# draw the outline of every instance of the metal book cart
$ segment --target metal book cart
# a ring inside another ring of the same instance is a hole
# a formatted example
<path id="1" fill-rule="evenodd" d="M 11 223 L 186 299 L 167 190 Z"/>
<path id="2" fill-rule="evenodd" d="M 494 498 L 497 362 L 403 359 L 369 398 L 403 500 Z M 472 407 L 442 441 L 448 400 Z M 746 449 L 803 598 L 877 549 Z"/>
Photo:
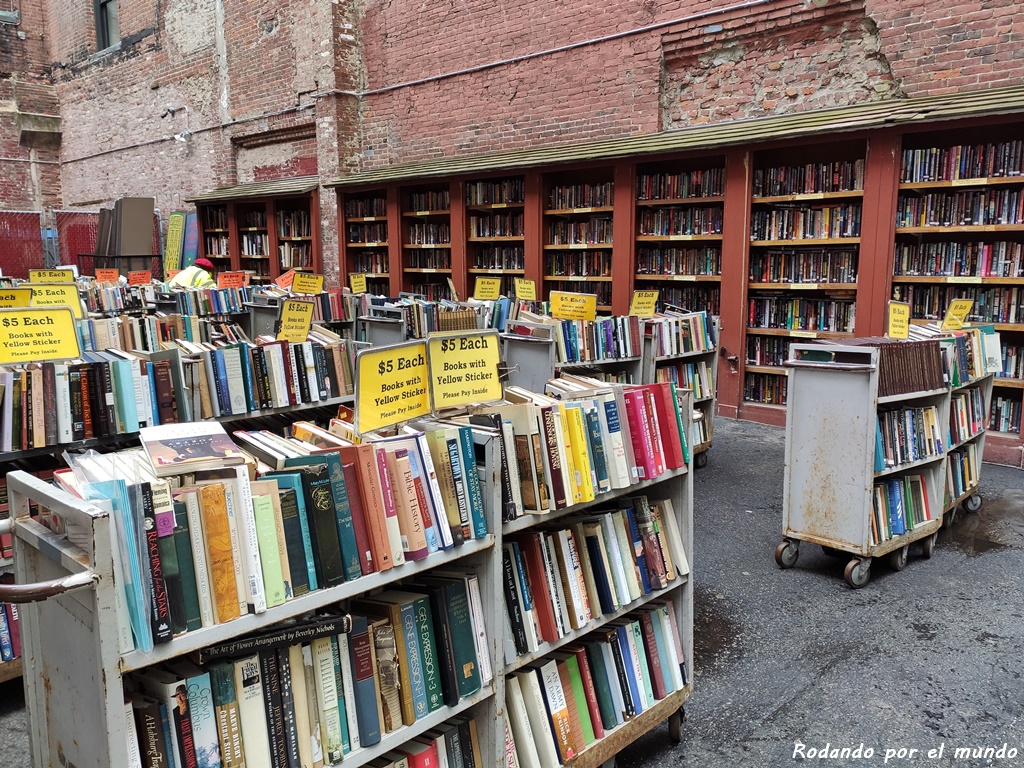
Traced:
<path id="1" fill-rule="evenodd" d="M 920 543 L 923 557 L 931 557 L 943 519 L 962 502 L 969 510 L 980 506 L 976 477 L 966 491 L 947 499 L 947 460 L 951 452 L 974 444 L 979 465 L 985 429 L 949 446 L 949 420 L 951 397 L 960 389 L 980 387 L 986 413 L 991 395 L 992 375 L 981 377 L 961 387 L 918 391 L 884 397 L 879 397 L 878 349 L 862 346 L 826 346 L 793 343 L 787 364 L 790 386 L 787 410 L 783 527 L 783 539 L 774 554 L 780 568 L 795 566 L 802 541 L 820 545 L 831 556 L 848 559 L 843 579 L 854 589 L 868 584 L 873 561 L 886 556 L 891 567 L 898 571 L 906 567 L 910 545 Z M 881 408 L 936 406 L 944 449 L 940 454 L 875 471 L 877 415 Z M 924 478 L 929 519 L 902 534 L 877 542 L 872 535 L 873 491 L 875 482 L 917 474 Z"/>

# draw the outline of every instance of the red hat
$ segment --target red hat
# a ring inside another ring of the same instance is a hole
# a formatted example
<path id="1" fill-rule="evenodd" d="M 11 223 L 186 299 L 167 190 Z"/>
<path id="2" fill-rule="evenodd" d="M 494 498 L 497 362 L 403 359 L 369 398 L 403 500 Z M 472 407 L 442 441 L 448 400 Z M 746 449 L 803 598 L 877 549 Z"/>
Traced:
<path id="1" fill-rule="evenodd" d="M 201 257 L 194 261 L 194 265 L 202 268 L 208 271 L 213 271 L 214 267 L 213 263 L 209 260 Z"/>

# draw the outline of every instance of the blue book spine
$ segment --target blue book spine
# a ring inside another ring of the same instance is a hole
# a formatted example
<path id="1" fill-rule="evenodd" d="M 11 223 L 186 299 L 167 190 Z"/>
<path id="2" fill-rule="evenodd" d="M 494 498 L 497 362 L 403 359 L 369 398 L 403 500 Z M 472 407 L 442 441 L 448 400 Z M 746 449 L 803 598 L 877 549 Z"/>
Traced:
<path id="1" fill-rule="evenodd" d="M 304 550 L 310 591 L 314 591 L 319 588 L 316 572 L 309 522 L 305 505 L 305 499 L 301 478 L 297 475 L 289 475 L 274 475 L 280 486 L 293 489 L 296 494 L 296 500 Z"/>
<path id="2" fill-rule="evenodd" d="M 437 552 L 440 548 L 437 528 L 438 518 L 433 514 L 431 501 L 429 497 L 428 478 L 426 478 L 421 465 L 418 450 L 414 449 L 408 453 L 411 472 L 414 482 L 418 481 L 424 492 L 423 497 L 424 506 L 421 510 L 421 515 L 425 518 L 423 524 L 428 553 Z"/>
<path id="3" fill-rule="evenodd" d="M 646 560 L 643 549 L 643 542 L 634 518 L 634 511 L 632 507 L 627 507 L 624 511 L 633 545 L 639 572 L 642 590 L 644 594 L 648 594 L 652 591 L 648 576 Z"/>
<path id="4" fill-rule="evenodd" d="M 401 630 L 404 636 L 411 684 L 414 713 L 417 720 L 428 715 L 429 711 L 423 674 L 422 655 L 418 637 L 415 607 L 414 602 L 402 602 L 400 615 L 402 624 Z"/>
<path id="5" fill-rule="evenodd" d="M 667 642 L 660 617 L 656 612 L 651 612 L 651 621 L 655 642 L 656 650 L 659 660 L 661 660 L 660 671 L 665 687 L 666 691 L 670 692 L 675 690 L 675 684 L 669 668 L 668 660 L 670 657 L 668 651 Z"/>
<path id="6" fill-rule="evenodd" d="M 14 657 L 12 641 L 4 604 L 0 603 L 0 660 L 5 661 L 10 661 Z"/>
<path id="7" fill-rule="evenodd" d="M 523 610 L 526 611 L 532 610 L 533 604 L 532 592 L 526 571 L 525 565 L 518 542 L 511 542 L 513 559 L 514 564 L 517 570 L 523 597 Z"/>
<path id="8" fill-rule="evenodd" d="M 381 739 L 381 728 L 377 710 L 377 696 L 374 678 L 373 658 L 367 618 L 359 615 L 352 615 L 352 625 L 349 635 L 349 647 L 350 665 L 352 673 L 358 732 L 361 747 L 366 747 L 379 743 Z"/>
<path id="9" fill-rule="evenodd" d="M 161 424 L 159 414 L 155 381 L 154 367 L 152 362 L 146 361 L 148 390 L 151 406 L 151 421 L 150 426 L 157 426 Z"/>
<path id="10" fill-rule="evenodd" d="M 238 344 L 239 354 L 245 379 L 245 393 L 247 408 L 250 411 L 258 410 L 260 406 L 256 399 L 257 393 L 252 363 L 250 352 L 249 348 L 242 344 Z"/>
<path id="11" fill-rule="evenodd" d="M 627 632 L 631 630 L 627 627 L 620 626 L 616 628 L 616 633 L 625 671 L 630 694 L 634 704 L 636 714 L 640 714 L 646 707 L 646 699 L 640 689 L 633 666 Z"/>
<path id="12" fill-rule="evenodd" d="M 228 379 L 222 349 L 218 348 L 213 353 L 215 368 L 218 384 L 216 393 L 220 409 L 222 414 L 233 414 L 227 383 Z"/>
<path id="13" fill-rule="evenodd" d="M 615 607 L 608 578 L 604 565 L 598 540 L 593 536 L 586 536 L 586 544 L 592 567 L 593 577 L 597 588 L 599 601 L 602 613 L 609 614 L 614 611 Z"/>
<path id="14" fill-rule="evenodd" d="M 484 538 L 488 533 L 487 523 L 475 457 L 475 452 L 471 427 L 459 427 L 461 450 L 464 460 L 464 479 L 467 487 L 470 506 L 471 523 L 474 538 Z"/>
<path id="15" fill-rule="evenodd" d="M 597 481 L 596 485 L 598 493 L 610 490 L 610 482 L 601 431 L 599 417 L 595 409 L 584 409 L 583 413 L 589 430 L 590 444 L 590 455 Z"/>
<path id="16" fill-rule="evenodd" d="M 164 751 L 167 761 L 167 768 L 177 768 L 175 753 L 173 746 L 174 742 L 172 735 L 171 722 L 166 704 L 160 701 L 159 706 L 160 717 L 166 748 Z"/>
<path id="17" fill-rule="evenodd" d="M 889 480 L 886 485 L 889 502 L 889 507 L 890 525 L 893 536 L 900 535 L 906 533 L 906 529 L 904 517 L 901 486 L 898 480 Z"/>
<path id="18" fill-rule="evenodd" d="M 112 362 L 111 367 L 115 372 L 116 380 L 116 406 L 119 422 L 119 431 L 123 424 L 123 433 L 130 433 L 139 431 L 138 410 L 132 373 L 133 362 L 128 360 L 117 360 Z"/>

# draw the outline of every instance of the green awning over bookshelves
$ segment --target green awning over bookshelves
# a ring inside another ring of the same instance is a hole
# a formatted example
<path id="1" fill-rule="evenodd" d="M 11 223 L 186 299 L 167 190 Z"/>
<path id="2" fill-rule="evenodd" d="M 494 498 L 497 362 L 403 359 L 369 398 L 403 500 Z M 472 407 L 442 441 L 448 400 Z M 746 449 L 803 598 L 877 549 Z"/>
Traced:
<path id="1" fill-rule="evenodd" d="M 453 157 L 389 166 L 346 176 L 324 183 L 324 187 L 355 187 L 434 177 L 447 177 L 470 173 L 484 173 L 531 167 L 716 148 L 806 136 L 908 125 L 919 125 L 946 120 L 1024 112 L 1024 85 L 970 92 L 864 103 L 845 107 L 694 126 L 651 134 L 643 134 L 575 144 L 554 145 L 504 152 Z"/>
<path id="2" fill-rule="evenodd" d="M 270 197 L 279 197 L 305 194 L 319 187 L 319 180 L 315 175 L 295 178 L 248 183 L 218 188 L 187 198 L 186 202 L 198 202 L 202 203 L 219 202 L 242 199 Z"/>

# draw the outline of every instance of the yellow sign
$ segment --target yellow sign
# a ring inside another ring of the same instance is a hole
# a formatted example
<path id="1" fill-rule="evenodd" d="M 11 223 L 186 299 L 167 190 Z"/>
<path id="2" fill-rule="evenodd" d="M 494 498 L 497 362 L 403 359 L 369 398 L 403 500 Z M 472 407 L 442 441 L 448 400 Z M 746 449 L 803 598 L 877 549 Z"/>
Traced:
<path id="1" fill-rule="evenodd" d="M 312 320 L 314 307 L 312 302 L 298 299 L 288 299 L 283 302 L 281 311 L 279 328 L 277 339 L 292 342 L 304 342 L 308 336 Z"/>
<path id="2" fill-rule="evenodd" d="M 74 270 L 69 268 L 63 269 L 29 269 L 29 275 L 28 282 L 33 283 L 67 283 L 74 282 L 76 278 Z"/>
<path id="3" fill-rule="evenodd" d="M 185 216 L 184 212 L 172 212 L 169 216 L 165 243 L 164 266 L 166 271 L 179 268 L 183 242 Z"/>
<path id="4" fill-rule="evenodd" d="M 447 280 L 451 296 L 452 301 L 458 301 L 458 293 L 454 282 L 451 277 L 448 277 Z"/>
<path id="5" fill-rule="evenodd" d="M 349 275 L 349 280 L 351 289 L 354 294 L 367 293 L 367 278 L 365 273 L 353 273 Z"/>
<path id="6" fill-rule="evenodd" d="M 43 285 L 34 285 L 30 288 L 32 293 L 29 306 L 34 307 L 58 307 L 65 306 L 69 308 L 76 319 L 82 319 L 82 309 L 77 286 L 73 284 L 47 284 Z"/>
<path id="7" fill-rule="evenodd" d="M 0 307 L 5 308 L 29 307 L 31 303 L 32 288 L 26 287 L 22 288 L 12 288 L 0 289 Z"/>
<path id="8" fill-rule="evenodd" d="M 552 317 L 561 319 L 582 320 L 596 320 L 597 302 L 596 294 L 590 294 L 555 291 L 550 291 L 550 313 Z"/>
<path id="9" fill-rule="evenodd" d="M 499 336 L 497 330 L 487 330 L 444 334 L 431 334 L 428 339 L 428 350 L 431 392 L 435 411 L 444 408 L 502 400 L 503 390 L 498 375 L 498 366 L 500 361 Z"/>
<path id="10" fill-rule="evenodd" d="M 888 329 L 886 335 L 890 338 L 901 339 L 905 339 L 909 338 L 909 329 L 910 325 L 911 309 L 908 303 L 896 301 L 888 301 Z"/>
<path id="11" fill-rule="evenodd" d="M 501 278 L 477 277 L 475 282 L 474 293 L 474 299 L 479 300 L 496 300 L 500 298 L 501 292 Z"/>
<path id="12" fill-rule="evenodd" d="M 942 324 L 942 330 L 958 330 L 962 328 L 965 321 L 973 306 L 975 300 L 969 299 L 954 299 L 950 304 Z"/>
<path id="13" fill-rule="evenodd" d="M 525 278 L 514 278 L 515 296 L 520 300 L 537 301 L 536 284 L 534 280 Z"/>
<path id="14" fill-rule="evenodd" d="M 431 413 L 425 340 L 362 350 L 356 356 L 356 430 L 361 433 L 371 432 L 386 426 Z"/>
<path id="15" fill-rule="evenodd" d="M 651 317 L 655 314 L 657 301 L 660 293 L 658 290 L 635 290 L 633 293 L 629 310 L 629 315 L 641 317 Z"/>
<path id="16" fill-rule="evenodd" d="M 292 293 L 307 294 L 320 294 L 323 290 L 324 280 L 324 276 L 320 274 L 305 273 L 299 272 L 294 275 L 291 287 Z"/>
<path id="17" fill-rule="evenodd" d="M 75 358 L 80 356 L 79 337 L 71 310 L 65 308 L 42 308 L 0 309 L 0 364 L 30 363 L 50 360 Z"/>
<path id="18" fill-rule="evenodd" d="M 95 278 L 97 283 L 117 283 L 120 277 L 118 269 L 104 269 L 100 268 L 95 270 Z"/>

